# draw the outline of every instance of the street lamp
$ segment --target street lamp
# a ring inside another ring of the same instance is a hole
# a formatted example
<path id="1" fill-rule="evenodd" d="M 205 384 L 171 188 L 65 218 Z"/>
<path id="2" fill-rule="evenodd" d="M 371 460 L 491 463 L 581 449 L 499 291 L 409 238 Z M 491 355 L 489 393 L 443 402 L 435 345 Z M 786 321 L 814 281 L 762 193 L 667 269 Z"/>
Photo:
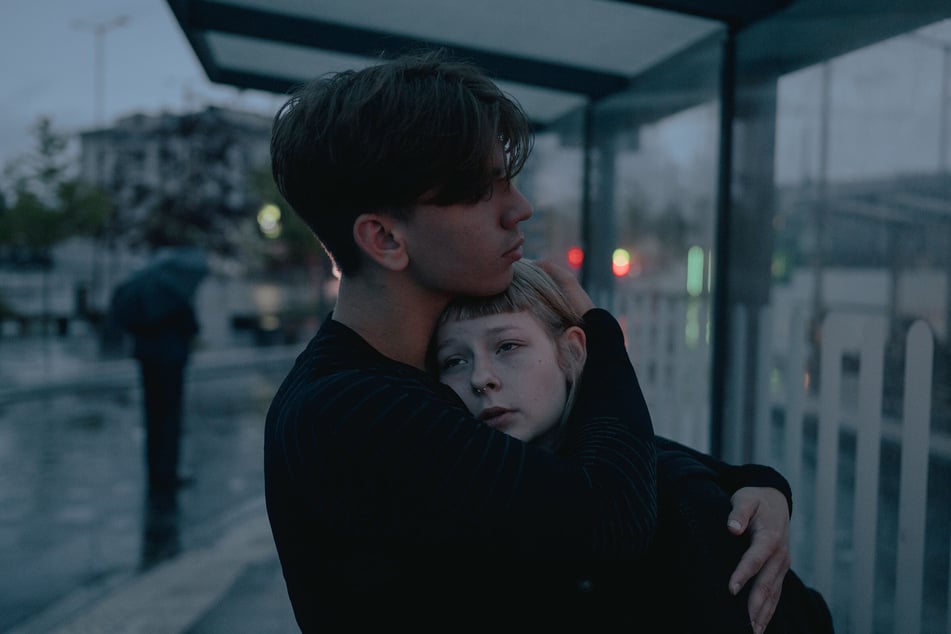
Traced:
<path id="1" fill-rule="evenodd" d="M 123 26 L 129 22 L 128 16 L 121 15 L 111 19 L 98 22 L 90 22 L 79 20 L 73 21 L 73 27 L 82 30 L 91 31 L 94 35 L 94 107 L 95 123 L 97 127 L 103 124 L 104 78 L 104 43 L 105 35 L 110 31 Z"/>
<path id="2" fill-rule="evenodd" d="M 73 28 L 92 32 L 94 36 L 94 121 L 96 128 L 101 128 L 104 122 L 104 67 L 105 63 L 104 48 L 104 39 L 109 32 L 128 24 L 129 18 L 125 15 L 120 15 L 111 19 L 95 22 L 91 22 L 83 20 L 74 20 L 72 24 Z M 90 285 L 93 302 L 101 307 L 100 286 L 100 258 L 101 250 L 98 243 L 101 238 L 97 236 L 92 255 L 92 268 Z M 103 186 L 103 179 L 101 168 L 97 163 L 95 181 L 98 186 Z"/>

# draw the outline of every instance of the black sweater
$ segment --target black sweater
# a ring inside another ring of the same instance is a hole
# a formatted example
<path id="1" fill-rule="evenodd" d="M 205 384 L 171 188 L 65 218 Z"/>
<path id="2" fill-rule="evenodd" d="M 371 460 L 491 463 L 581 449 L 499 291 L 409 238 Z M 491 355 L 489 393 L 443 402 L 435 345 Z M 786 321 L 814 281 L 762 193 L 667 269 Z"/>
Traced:
<path id="1" fill-rule="evenodd" d="M 591 595 L 591 609 L 585 623 L 587 631 L 640 631 L 656 622 L 669 634 L 751 634 L 747 605 L 750 583 L 737 597 L 728 593 L 728 580 L 749 544 L 748 536 L 733 537 L 725 524 L 732 506 L 730 498 L 738 489 L 747 486 L 770 487 L 782 492 L 792 513 L 792 497 L 788 482 L 775 469 L 759 464 L 732 465 L 658 435 L 655 439 L 657 451 L 658 520 L 655 539 L 645 558 L 635 564 L 608 562 L 580 572 Z M 783 603 L 792 607 L 785 612 L 804 612 L 803 606 L 810 603 L 797 579 L 792 579 L 792 587 L 783 590 Z M 609 379 L 604 368 L 597 363 L 586 366 L 582 384 L 600 383 Z M 587 314 L 585 328 L 588 337 L 596 336 L 605 323 L 589 319 Z M 770 631 L 784 632 L 789 616 L 778 616 Z"/>
<path id="2" fill-rule="evenodd" d="M 303 631 L 315 631 L 323 626 L 408 625 L 423 629 L 495 623 L 519 614 L 534 625 L 544 616 L 567 614 L 573 607 L 557 600 L 586 588 L 577 575 L 600 562 L 635 562 L 644 555 L 652 541 L 656 520 L 655 443 L 649 415 L 616 320 L 597 308 L 584 316 L 590 326 L 587 369 L 597 366 L 604 376 L 599 381 L 583 381 L 576 399 L 571 456 L 563 457 L 525 444 L 487 426 L 471 416 L 454 393 L 422 371 L 382 356 L 349 328 L 328 319 L 298 359 L 275 396 L 266 420 L 264 468 L 268 516 L 297 620 Z"/>

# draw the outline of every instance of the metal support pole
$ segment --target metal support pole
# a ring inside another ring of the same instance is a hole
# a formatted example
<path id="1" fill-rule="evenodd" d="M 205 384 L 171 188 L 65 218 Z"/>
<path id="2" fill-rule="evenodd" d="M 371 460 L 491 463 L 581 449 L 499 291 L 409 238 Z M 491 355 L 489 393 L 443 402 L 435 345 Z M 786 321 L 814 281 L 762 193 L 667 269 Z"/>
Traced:
<path id="1" fill-rule="evenodd" d="M 726 393 L 728 388 L 726 367 L 728 362 L 730 297 L 729 292 L 731 216 L 731 199 L 733 136 L 732 130 L 735 113 L 736 67 L 736 29 L 730 25 L 724 42 L 721 75 L 721 87 L 720 136 L 718 185 L 716 211 L 714 284 L 712 301 L 711 372 L 711 406 L 710 453 L 718 457 L 723 455 L 723 435 L 725 423 Z"/>

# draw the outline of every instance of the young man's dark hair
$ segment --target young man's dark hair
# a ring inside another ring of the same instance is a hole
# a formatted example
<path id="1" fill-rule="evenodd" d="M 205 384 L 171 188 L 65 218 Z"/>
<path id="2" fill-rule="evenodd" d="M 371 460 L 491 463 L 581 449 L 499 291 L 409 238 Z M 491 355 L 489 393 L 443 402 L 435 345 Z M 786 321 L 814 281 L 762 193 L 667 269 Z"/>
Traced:
<path id="1" fill-rule="evenodd" d="M 489 194 L 497 177 L 492 161 L 500 141 L 505 152 L 504 178 L 511 180 L 522 168 L 532 148 L 532 126 L 521 108 L 476 67 L 449 59 L 442 51 L 413 54 L 359 71 L 344 71 L 301 86 L 275 116 L 271 147 L 273 177 L 285 199 L 311 228 L 342 272 L 356 273 L 360 260 L 352 236 L 353 222 L 360 213 L 371 211 L 405 214 L 419 201 L 440 205 L 474 202 Z"/>

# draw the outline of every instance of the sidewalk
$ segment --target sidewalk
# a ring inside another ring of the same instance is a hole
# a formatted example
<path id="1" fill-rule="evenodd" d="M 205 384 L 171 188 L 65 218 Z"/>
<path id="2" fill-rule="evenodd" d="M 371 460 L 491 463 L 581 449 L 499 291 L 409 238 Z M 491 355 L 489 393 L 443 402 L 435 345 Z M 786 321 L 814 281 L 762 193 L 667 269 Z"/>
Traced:
<path id="1" fill-rule="evenodd" d="M 226 530 L 211 546 L 187 551 L 143 573 L 121 580 L 111 580 L 95 586 L 80 588 L 26 623 L 9 630 L 10 634 L 167 633 L 211 634 L 216 633 L 299 633 L 289 604 L 266 517 L 263 498 L 258 498 L 235 512 L 229 522 L 234 527 Z"/>
<path id="2" fill-rule="evenodd" d="M 265 514 L 262 471 L 263 417 L 270 398 L 301 346 L 240 349 L 197 353 L 189 365 L 183 451 L 184 467 L 195 474 L 196 484 L 177 494 L 171 514 L 160 518 L 167 543 L 154 550 L 155 527 L 144 498 L 138 369 L 130 359 L 100 362 L 37 375 L 21 374 L 19 382 L 0 381 L 0 448 L 8 474 L 0 473 L 0 573 L 1 630 L 12 634 L 123 633 L 200 634 L 297 632 Z"/>

